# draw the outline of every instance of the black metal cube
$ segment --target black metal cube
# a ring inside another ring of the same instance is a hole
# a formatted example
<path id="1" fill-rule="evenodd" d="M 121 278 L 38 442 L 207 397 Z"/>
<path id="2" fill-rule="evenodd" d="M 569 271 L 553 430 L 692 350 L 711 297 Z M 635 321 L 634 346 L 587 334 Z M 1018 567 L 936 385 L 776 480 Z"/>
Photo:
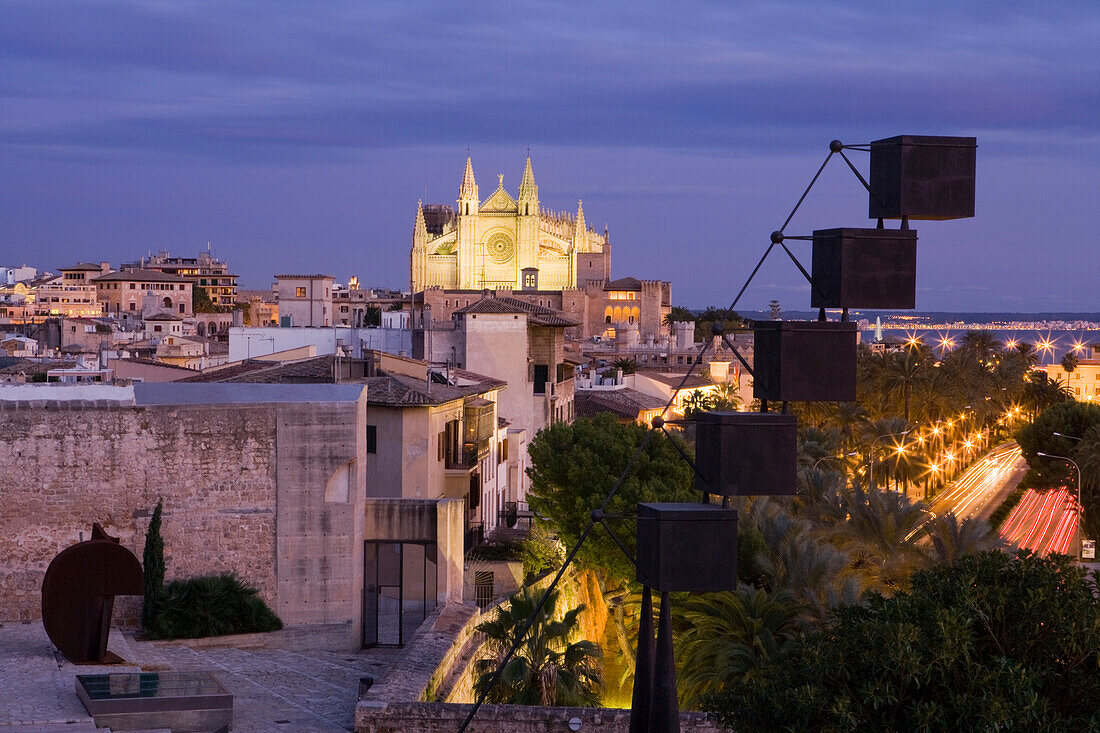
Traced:
<path id="1" fill-rule="evenodd" d="M 777 413 L 726 412 L 701 412 L 696 419 L 696 487 L 700 492 L 726 496 L 755 495 L 792 495 L 796 493 L 797 446 L 797 418 L 793 415 Z"/>
<path id="2" fill-rule="evenodd" d="M 796 321 L 758 321 L 754 326 L 754 350 L 753 381 L 755 398 L 770 401 L 854 401 L 856 397 L 856 359 L 859 334 L 857 324 L 850 322 Z"/>
<path id="3" fill-rule="evenodd" d="M 917 234 L 915 230 L 840 228 L 813 231 L 811 308 L 856 308 L 915 309 Z"/>
<path id="4" fill-rule="evenodd" d="M 637 506 L 637 581 L 659 592 L 715 592 L 737 590 L 737 510 L 701 503 L 642 503 Z"/>
<path id="5" fill-rule="evenodd" d="M 871 142 L 869 217 L 894 219 L 905 217 L 916 220 L 941 220 L 974 217 L 975 208 L 976 137 L 941 137 L 904 135 Z"/>

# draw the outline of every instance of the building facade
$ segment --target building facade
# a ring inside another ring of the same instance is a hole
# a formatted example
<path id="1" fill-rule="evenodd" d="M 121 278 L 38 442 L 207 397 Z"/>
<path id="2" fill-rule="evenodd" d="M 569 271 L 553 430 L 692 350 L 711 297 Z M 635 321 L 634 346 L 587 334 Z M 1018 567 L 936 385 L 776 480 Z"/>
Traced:
<path id="1" fill-rule="evenodd" d="M 282 274 L 276 276 L 276 291 L 278 299 L 278 315 L 281 327 L 326 327 L 332 325 L 333 303 L 333 277 L 326 275 L 302 275 Z"/>
<path id="2" fill-rule="evenodd" d="M 124 263 L 120 269 L 133 271 L 140 270 L 150 270 L 178 276 L 189 280 L 193 286 L 203 289 L 216 307 L 227 309 L 232 308 L 236 302 L 237 292 L 237 275 L 230 273 L 227 262 L 214 258 L 210 251 L 202 251 L 195 258 L 171 257 L 168 251 L 162 251 L 155 255 L 141 258 L 138 262 Z"/>
<path id="3" fill-rule="evenodd" d="M 105 315 L 113 316 L 125 322 L 143 320 L 144 316 L 164 312 L 185 316 L 192 316 L 192 283 L 185 278 L 151 270 L 136 270 L 115 272 L 94 278 L 92 282 L 97 290 L 97 296 Z"/>
<path id="4" fill-rule="evenodd" d="M 484 202 L 480 199 L 471 161 L 468 157 L 459 193 L 457 210 L 447 205 L 418 205 L 410 255 L 410 280 L 412 293 L 432 287 L 465 290 L 495 289 L 558 290 L 577 287 L 589 279 L 606 281 L 610 272 L 610 243 L 606 230 L 602 236 L 587 227 L 581 202 L 575 215 L 545 210 L 541 207 L 529 157 L 516 198 L 504 188 L 502 174 L 496 190 Z"/>

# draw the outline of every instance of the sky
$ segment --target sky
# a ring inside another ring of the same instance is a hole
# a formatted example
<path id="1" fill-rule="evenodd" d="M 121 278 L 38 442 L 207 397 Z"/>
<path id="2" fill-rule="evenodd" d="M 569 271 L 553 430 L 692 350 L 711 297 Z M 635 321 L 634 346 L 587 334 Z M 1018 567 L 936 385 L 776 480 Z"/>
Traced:
<path id="1" fill-rule="evenodd" d="M 674 305 L 729 305 L 826 155 L 832 138 L 852 144 L 903 134 L 976 136 L 979 142 L 975 218 L 918 223 L 918 310 L 1098 312 L 1094 213 L 1100 208 L 1100 3 L 975 2 L 595 2 L 297 2 L 246 0 L 235 2 L 0 1 L 0 265 L 27 264 L 50 270 L 79 261 L 129 261 L 151 251 L 191 257 L 209 244 L 249 288 L 267 288 L 279 272 L 325 272 L 343 281 L 355 274 L 364 286 L 408 288 L 409 249 L 417 202 L 454 203 L 469 149 L 483 197 L 494 191 L 498 173 L 514 194 L 529 150 L 543 208 L 575 212 L 580 198 L 590 227 L 611 230 L 614 276 L 671 280 Z M 790 236 L 832 227 L 868 227 L 866 192 L 840 159 L 834 158 L 786 230 Z M 810 288 L 782 252 L 769 257 L 737 306 L 757 310 L 776 298 L 785 309 L 807 310 Z M 792 250 L 809 267 L 810 244 L 792 241 Z M 866 176 L 867 154 L 848 153 Z"/>

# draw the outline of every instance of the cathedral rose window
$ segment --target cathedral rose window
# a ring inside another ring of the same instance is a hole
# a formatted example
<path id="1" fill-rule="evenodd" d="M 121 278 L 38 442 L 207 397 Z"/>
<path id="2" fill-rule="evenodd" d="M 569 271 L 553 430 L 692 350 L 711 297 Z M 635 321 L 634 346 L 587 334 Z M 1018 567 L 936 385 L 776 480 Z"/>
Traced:
<path id="1" fill-rule="evenodd" d="M 495 263 L 502 264 L 509 262 L 513 259 L 515 252 L 515 245 L 511 238 L 505 234 L 498 233 L 492 236 L 488 241 L 486 245 L 486 251 L 489 258 Z"/>

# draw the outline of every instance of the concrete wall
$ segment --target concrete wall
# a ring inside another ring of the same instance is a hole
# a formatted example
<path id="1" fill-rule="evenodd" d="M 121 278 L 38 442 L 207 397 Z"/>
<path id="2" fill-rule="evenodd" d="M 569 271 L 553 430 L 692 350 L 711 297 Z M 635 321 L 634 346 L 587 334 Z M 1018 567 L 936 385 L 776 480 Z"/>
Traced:
<path id="1" fill-rule="evenodd" d="M 465 518 L 463 501 L 458 499 L 423 500 L 392 498 L 366 499 L 363 514 L 365 518 L 364 539 L 400 542 L 436 542 L 438 551 L 437 586 L 437 603 L 462 603 L 464 539 Z"/>
<path id="2" fill-rule="evenodd" d="M 276 612 L 286 624 L 351 622 L 349 646 L 354 647 L 361 638 L 365 482 L 365 432 L 366 392 L 357 403 L 282 403 L 277 408 L 277 449 L 278 523 L 277 542 L 278 587 Z M 344 492 L 326 492 L 330 476 L 347 463 L 350 471 Z"/>
<path id="3" fill-rule="evenodd" d="M 500 393 L 498 413 L 517 427 L 526 428 L 533 433 L 537 428 L 534 421 L 535 415 L 528 372 L 528 329 L 526 316 L 520 314 L 466 314 L 458 324 L 456 334 L 462 367 L 471 371 L 506 381 L 509 386 Z"/>

